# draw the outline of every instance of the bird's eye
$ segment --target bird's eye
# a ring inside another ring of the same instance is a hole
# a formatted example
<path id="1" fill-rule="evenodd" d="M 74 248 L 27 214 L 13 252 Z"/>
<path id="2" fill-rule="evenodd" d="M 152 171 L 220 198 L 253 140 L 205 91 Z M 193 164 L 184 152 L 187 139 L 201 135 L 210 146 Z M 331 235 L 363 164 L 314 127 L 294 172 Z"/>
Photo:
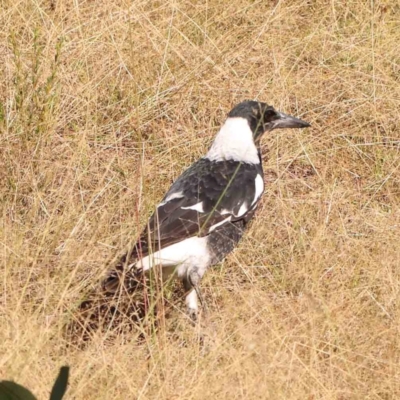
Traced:
<path id="1" fill-rule="evenodd" d="M 270 109 L 269 110 L 265 110 L 263 117 L 263 118 L 265 122 L 269 122 L 274 120 L 278 118 L 278 117 L 275 111 Z"/>

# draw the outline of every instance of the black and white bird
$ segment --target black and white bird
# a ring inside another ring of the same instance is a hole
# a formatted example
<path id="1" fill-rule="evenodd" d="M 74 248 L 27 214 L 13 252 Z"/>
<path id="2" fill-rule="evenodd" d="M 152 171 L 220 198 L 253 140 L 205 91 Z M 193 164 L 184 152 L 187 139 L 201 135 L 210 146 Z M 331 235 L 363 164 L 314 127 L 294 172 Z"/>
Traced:
<path id="1" fill-rule="evenodd" d="M 156 209 L 139 239 L 130 251 L 124 255 L 109 273 L 103 284 L 104 291 L 111 293 L 128 284 L 130 278 L 139 276 L 156 265 L 161 265 L 163 269 L 174 271 L 177 277 L 181 279 L 187 292 L 186 303 L 189 316 L 195 320 L 198 313 L 199 286 L 201 279 L 208 268 L 224 259 L 234 248 L 241 238 L 248 223 L 253 217 L 264 190 L 263 170 L 260 149 L 260 140 L 264 133 L 280 128 L 306 128 L 311 124 L 278 111 L 268 104 L 256 101 L 245 101 L 232 108 L 206 155 L 190 166 L 172 185 Z"/>

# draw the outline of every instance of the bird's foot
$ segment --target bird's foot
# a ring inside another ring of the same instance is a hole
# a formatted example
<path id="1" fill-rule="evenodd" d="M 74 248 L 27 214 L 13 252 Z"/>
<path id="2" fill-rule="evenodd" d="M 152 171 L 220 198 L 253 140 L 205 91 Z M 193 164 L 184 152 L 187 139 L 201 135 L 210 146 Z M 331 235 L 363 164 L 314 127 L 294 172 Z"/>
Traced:
<path id="1" fill-rule="evenodd" d="M 197 308 L 193 308 L 189 306 L 187 308 L 187 314 L 190 320 L 193 325 L 197 325 L 196 324 L 198 320 L 198 314 L 199 312 Z"/>

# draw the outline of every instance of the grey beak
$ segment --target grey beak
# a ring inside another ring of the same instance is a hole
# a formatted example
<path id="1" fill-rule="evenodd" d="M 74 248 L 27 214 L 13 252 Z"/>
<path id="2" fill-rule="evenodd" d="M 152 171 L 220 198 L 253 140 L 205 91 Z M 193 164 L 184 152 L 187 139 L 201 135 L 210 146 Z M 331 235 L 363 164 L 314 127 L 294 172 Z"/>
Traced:
<path id="1" fill-rule="evenodd" d="M 279 112 L 278 111 L 279 119 L 273 121 L 274 127 L 273 125 L 273 129 L 286 128 L 304 128 L 312 126 L 308 123 L 298 118 Z"/>

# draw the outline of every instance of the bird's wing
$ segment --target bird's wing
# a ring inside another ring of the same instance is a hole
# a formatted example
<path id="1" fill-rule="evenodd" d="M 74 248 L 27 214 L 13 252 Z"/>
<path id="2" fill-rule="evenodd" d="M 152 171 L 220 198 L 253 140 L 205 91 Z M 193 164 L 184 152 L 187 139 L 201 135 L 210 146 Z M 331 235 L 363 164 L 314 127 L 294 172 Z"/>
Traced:
<path id="1" fill-rule="evenodd" d="M 252 214 L 261 196 L 264 189 L 262 169 L 260 165 L 246 164 L 232 161 L 216 162 L 203 158 L 194 164 L 180 176 L 167 193 L 150 219 L 145 229 L 135 247 L 137 254 L 143 257 L 151 251 L 156 251 L 193 236 L 204 236 L 221 228 L 224 224 L 244 219 Z"/>

